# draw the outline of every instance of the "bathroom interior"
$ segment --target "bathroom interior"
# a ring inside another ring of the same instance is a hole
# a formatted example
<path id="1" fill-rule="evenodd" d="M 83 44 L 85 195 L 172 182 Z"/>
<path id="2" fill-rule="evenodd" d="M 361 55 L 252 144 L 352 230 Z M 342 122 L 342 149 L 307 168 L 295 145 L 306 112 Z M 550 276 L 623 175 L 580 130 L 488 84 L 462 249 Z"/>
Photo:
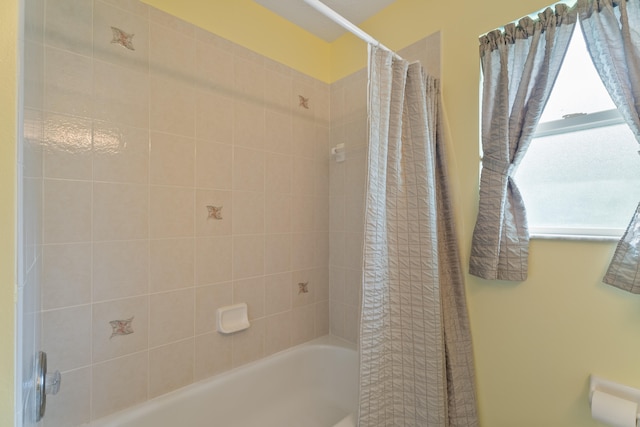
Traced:
<path id="1" fill-rule="evenodd" d="M 0 426 L 14 426 L 24 415 L 15 381 L 23 373 L 37 349 L 47 350 L 49 367 L 63 373 L 60 393 L 49 398 L 42 426 L 78 426 L 327 334 L 357 345 L 362 279 L 363 216 L 367 161 L 367 44 L 344 31 L 326 41 L 253 0 L 216 1 L 180 0 L 6 0 L 0 12 L 0 136 L 0 342 Z M 528 280 L 521 282 L 483 280 L 465 272 L 466 293 L 473 344 L 479 426 L 598 426 L 589 409 L 589 375 L 594 374 L 639 388 L 640 304 L 637 296 L 600 283 L 617 243 L 613 241 L 531 239 Z M 551 5 L 547 0 L 438 2 L 431 0 L 394 0 L 357 25 L 407 59 L 420 60 L 429 74 L 440 79 L 451 189 L 463 271 L 468 270 L 472 235 L 478 209 L 480 68 L 477 36 Z M 214 313 L 218 307 L 245 302 L 252 327 L 229 337 L 217 333 Z M 342 143 L 344 162 L 331 154 Z M 18 229 L 24 229 L 23 246 L 16 246 Z M 310 12 L 311 21 L 326 22 Z"/>

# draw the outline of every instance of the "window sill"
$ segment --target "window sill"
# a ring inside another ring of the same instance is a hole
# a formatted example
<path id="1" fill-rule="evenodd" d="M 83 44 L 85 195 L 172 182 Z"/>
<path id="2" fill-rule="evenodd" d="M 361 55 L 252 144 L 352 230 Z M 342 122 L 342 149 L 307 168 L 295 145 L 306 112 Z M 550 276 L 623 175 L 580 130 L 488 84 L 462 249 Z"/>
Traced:
<path id="1" fill-rule="evenodd" d="M 623 234 L 623 231 L 615 234 L 604 234 L 601 232 L 597 233 L 579 232 L 572 230 L 562 230 L 558 230 L 553 232 L 545 232 L 534 230 L 530 230 L 530 240 L 551 240 L 574 241 L 605 242 L 617 243 L 621 238 Z"/>

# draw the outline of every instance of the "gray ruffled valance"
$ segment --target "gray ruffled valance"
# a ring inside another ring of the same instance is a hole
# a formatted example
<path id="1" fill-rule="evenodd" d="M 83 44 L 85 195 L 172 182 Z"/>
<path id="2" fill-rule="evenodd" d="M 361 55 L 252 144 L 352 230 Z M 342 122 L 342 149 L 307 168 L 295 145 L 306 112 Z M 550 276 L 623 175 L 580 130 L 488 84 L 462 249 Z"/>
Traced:
<path id="1" fill-rule="evenodd" d="M 481 56 L 485 53 L 497 49 L 498 45 L 513 44 L 518 39 L 522 40 L 533 36 L 537 32 L 544 32 L 548 27 L 552 26 L 556 27 L 565 24 L 575 24 L 576 15 L 566 4 L 557 4 L 554 9 L 548 8 L 538 14 L 538 19 L 534 19 L 528 16 L 521 18 L 517 23 L 510 23 L 505 26 L 503 30 L 494 30 L 479 38 Z"/>

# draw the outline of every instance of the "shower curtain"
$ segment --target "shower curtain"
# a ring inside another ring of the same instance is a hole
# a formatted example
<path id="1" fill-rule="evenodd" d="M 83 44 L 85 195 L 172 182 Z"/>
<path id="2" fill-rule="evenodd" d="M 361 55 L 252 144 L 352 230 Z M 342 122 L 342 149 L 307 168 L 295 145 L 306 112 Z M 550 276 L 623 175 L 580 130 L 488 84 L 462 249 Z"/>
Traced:
<path id="1" fill-rule="evenodd" d="M 436 427 L 441 426 L 477 426 L 473 359 L 464 287 L 449 197 L 440 112 L 438 82 L 425 74 L 420 64 L 394 58 L 394 54 L 383 49 L 369 47 L 369 141 L 363 276 L 363 296 L 360 335 L 360 384 L 359 427 L 396 426 Z"/>

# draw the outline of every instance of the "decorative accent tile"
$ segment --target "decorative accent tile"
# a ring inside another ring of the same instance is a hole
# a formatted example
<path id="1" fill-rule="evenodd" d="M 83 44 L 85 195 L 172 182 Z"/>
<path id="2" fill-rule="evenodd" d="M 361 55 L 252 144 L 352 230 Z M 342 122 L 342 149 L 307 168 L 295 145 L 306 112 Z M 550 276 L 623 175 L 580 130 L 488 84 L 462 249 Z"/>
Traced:
<path id="1" fill-rule="evenodd" d="M 134 333 L 132 326 L 133 317 L 125 320 L 114 320 L 109 322 L 112 328 L 112 333 L 110 339 L 115 336 L 122 335 L 128 335 Z"/>
<path id="2" fill-rule="evenodd" d="M 208 213 L 208 217 L 209 219 L 222 220 L 222 213 L 221 213 L 223 206 L 217 206 L 207 205 Z"/>
<path id="3" fill-rule="evenodd" d="M 307 293 L 309 292 L 308 287 L 309 282 L 308 281 L 306 282 L 302 282 L 298 283 L 299 288 L 298 293 L 299 294 L 303 293 Z"/>
<path id="4" fill-rule="evenodd" d="M 134 36 L 134 34 L 129 34 L 118 28 L 113 26 L 111 27 L 113 34 L 113 38 L 111 41 L 112 44 L 118 44 L 130 50 L 134 51 L 135 49 L 132 43 L 132 39 Z"/>
<path id="5" fill-rule="evenodd" d="M 306 109 L 309 109 L 309 98 L 305 98 L 305 97 L 301 95 L 297 95 L 299 96 L 299 107 L 302 107 Z"/>

